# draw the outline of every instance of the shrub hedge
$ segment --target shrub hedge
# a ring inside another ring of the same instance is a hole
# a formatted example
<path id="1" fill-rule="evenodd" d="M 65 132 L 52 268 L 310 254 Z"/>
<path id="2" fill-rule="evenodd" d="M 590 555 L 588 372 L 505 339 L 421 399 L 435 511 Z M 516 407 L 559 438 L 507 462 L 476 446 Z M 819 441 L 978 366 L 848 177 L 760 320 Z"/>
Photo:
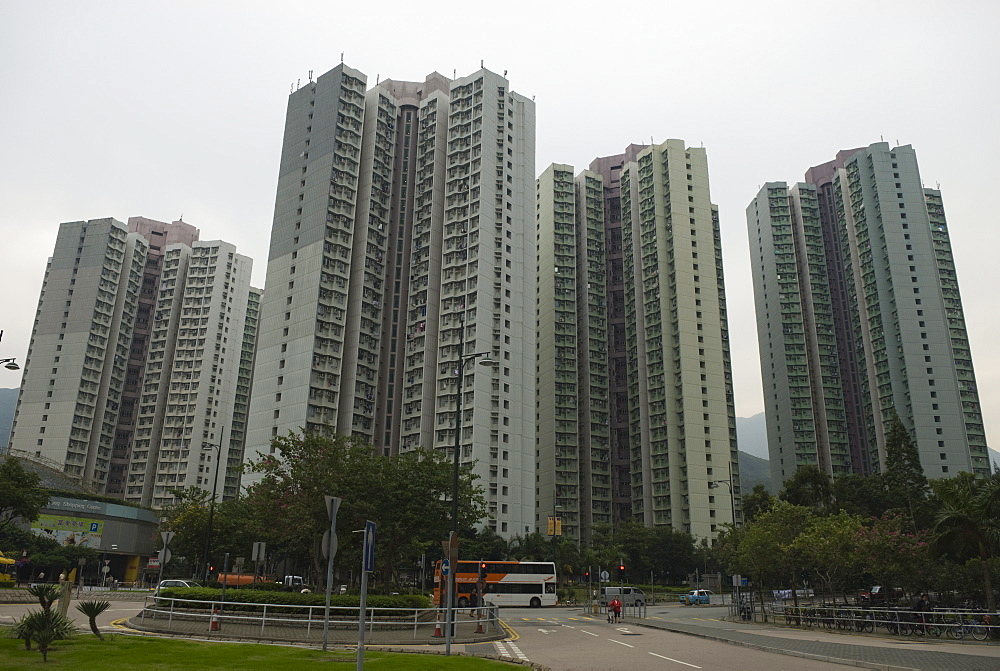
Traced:
<path id="1" fill-rule="evenodd" d="M 226 610 L 257 611 L 264 605 L 307 606 L 325 606 L 325 593 L 276 592 L 267 590 L 245 589 L 226 589 Z M 430 599 L 424 595 L 368 595 L 366 607 L 406 609 L 392 613 L 383 611 L 380 615 L 404 615 L 412 609 L 422 609 L 430 607 Z M 163 588 L 159 596 L 203 602 L 217 602 L 221 600 L 221 589 L 193 587 L 191 588 Z M 331 595 L 331 606 L 358 609 L 360 605 L 360 597 L 356 595 Z M 306 614 L 307 608 L 289 608 L 282 612 Z M 195 604 L 179 604 L 179 607 L 196 608 Z"/>

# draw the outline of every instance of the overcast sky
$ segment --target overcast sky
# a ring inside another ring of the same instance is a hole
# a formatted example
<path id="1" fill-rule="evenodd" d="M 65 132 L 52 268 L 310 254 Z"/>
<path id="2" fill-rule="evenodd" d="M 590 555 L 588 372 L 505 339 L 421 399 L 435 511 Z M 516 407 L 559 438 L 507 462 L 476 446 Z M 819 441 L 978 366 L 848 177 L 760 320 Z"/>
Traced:
<path id="1" fill-rule="evenodd" d="M 832 3 L 726 1 L 644 2 L 342 2 L 40 2 L 0 0 L 0 278 L 5 294 L 0 355 L 24 361 L 45 266 L 61 222 L 140 215 L 163 221 L 183 220 L 202 229 L 202 239 L 227 239 L 254 260 L 254 285 L 263 287 L 286 102 L 290 86 L 344 62 L 375 79 L 421 80 L 432 71 L 464 77 L 481 65 L 508 76 L 512 90 L 536 98 L 538 173 L 553 161 L 585 168 L 594 157 L 619 153 L 629 144 L 678 138 L 707 149 L 712 197 L 720 208 L 738 416 L 750 416 L 763 410 L 744 209 L 765 181 L 800 181 L 808 167 L 832 160 L 838 150 L 881 141 L 915 146 L 925 186 L 942 188 L 990 444 L 1000 446 L 1000 347 L 996 347 L 1000 270 L 995 193 L 1000 175 L 1000 38 L 1000 1 L 848 0 Z M 0 387 L 18 387 L 19 374 L 0 369 Z"/>

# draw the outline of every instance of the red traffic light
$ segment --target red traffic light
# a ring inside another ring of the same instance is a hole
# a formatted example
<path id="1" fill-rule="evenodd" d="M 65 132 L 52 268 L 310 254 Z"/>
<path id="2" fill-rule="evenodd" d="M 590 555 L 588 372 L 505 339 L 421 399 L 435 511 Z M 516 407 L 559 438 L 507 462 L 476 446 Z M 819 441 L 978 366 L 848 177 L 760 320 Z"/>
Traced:
<path id="1" fill-rule="evenodd" d="M 619 570 L 622 571 L 626 570 L 625 569 L 625 567 L 623 564 L 619 566 Z"/>

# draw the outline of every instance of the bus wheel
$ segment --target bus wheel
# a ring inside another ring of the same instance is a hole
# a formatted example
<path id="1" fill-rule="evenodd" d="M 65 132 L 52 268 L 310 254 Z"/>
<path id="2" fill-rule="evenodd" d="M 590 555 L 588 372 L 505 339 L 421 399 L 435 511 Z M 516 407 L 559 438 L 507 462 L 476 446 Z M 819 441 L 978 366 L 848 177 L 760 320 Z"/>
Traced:
<path id="1" fill-rule="evenodd" d="M 465 597 L 459 597 L 457 604 L 458 608 L 464 608 L 468 607 L 469 603 L 469 600 Z"/>
<path id="2" fill-rule="evenodd" d="M 533 597 L 530 601 L 530 607 L 533 608 L 537 608 L 541 607 L 541 602 L 539 598 L 535 597 Z"/>

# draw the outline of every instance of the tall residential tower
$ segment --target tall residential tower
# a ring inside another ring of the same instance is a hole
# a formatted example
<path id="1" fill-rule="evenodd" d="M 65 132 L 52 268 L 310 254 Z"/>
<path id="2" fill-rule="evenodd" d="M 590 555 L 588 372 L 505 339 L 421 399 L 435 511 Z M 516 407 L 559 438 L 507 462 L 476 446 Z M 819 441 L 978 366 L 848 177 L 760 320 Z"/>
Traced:
<path id="1" fill-rule="evenodd" d="M 647 526 L 665 526 L 713 540 L 721 524 L 740 519 L 740 490 L 726 305 L 717 207 L 710 200 L 706 150 L 688 147 L 679 139 L 648 147 L 633 147 L 613 160 L 599 159 L 573 180 L 570 166 L 552 165 L 538 181 L 539 309 L 539 398 L 554 398 L 552 407 L 539 405 L 539 515 L 542 519 L 552 511 L 565 520 L 566 533 L 587 542 L 590 524 L 612 520 L 615 480 L 613 446 L 617 442 L 628 447 L 628 516 Z M 627 418 L 626 426 L 613 427 L 614 406 L 609 401 L 618 387 Z M 614 252 L 621 256 L 621 276 L 617 276 L 609 259 Z M 563 432 L 576 430 L 578 443 L 569 445 Z M 617 290 L 622 304 L 607 300 Z"/>
<path id="2" fill-rule="evenodd" d="M 454 81 L 435 73 L 422 82 L 384 80 L 368 90 L 365 74 L 341 64 L 289 96 L 261 320 L 260 343 L 250 415 L 249 457 L 270 453 L 272 437 L 302 430 L 357 436 L 387 453 L 424 447 L 453 451 L 457 431 L 461 431 L 461 461 L 474 461 L 490 506 L 485 525 L 503 535 L 523 534 L 534 527 L 534 245 L 533 240 L 534 104 L 510 89 L 506 78 L 484 69 Z M 464 380 L 456 380 L 457 358 L 487 351 L 499 364 L 494 369 L 466 366 Z M 461 427 L 455 427 L 456 400 L 463 393 Z"/>
<path id="3" fill-rule="evenodd" d="M 216 468 L 202 444 L 212 444 L 217 425 L 229 425 L 228 472 L 222 479 L 220 494 L 236 495 L 255 341 L 254 297 L 259 293 L 249 287 L 251 262 L 227 242 L 197 242 L 199 230 L 184 222 L 164 223 L 136 216 L 126 225 L 112 219 L 62 223 L 44 279 L 12 432 L 11 451 L 47 461 L 100 492 L 147 505 L 161 506 L 174 500 L 170 490 L 196 485 L 211 491 L 209 474 Z"/>
<path id="4" fill-rule="evenodd" d="M 862 149 L 841 152 L 835 161 L 809 169 L 805 182 L 789 187 L 783 182 L 766 183 L 747 210 L 772 479 L 778 487 L 801 465 L 814 464 L 830 475 L 879 473 L 885 465 L 885 432 L 894 414 L 913 432 L 927 477 L 942 477 L 964 470 L 985 476 L 989 471 L 986 441 L 964 318 L 940 191 L 923 188 L 913 147 L 878 143 Z"/>

